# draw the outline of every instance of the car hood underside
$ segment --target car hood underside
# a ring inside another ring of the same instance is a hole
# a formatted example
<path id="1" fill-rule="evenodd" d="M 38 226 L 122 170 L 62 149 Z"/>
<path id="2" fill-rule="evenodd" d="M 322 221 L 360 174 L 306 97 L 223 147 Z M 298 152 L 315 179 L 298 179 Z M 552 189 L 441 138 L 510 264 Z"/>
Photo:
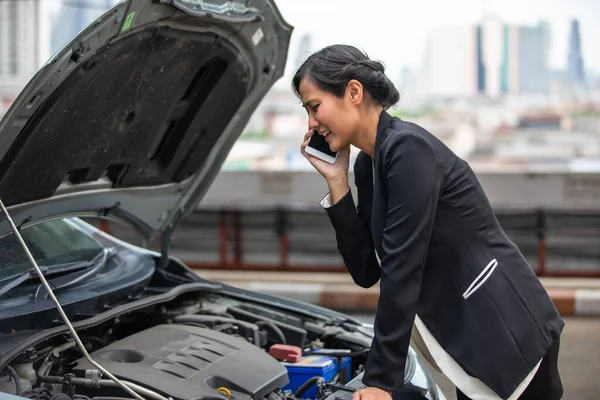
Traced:
<path id="1" fill-rule="evenodd" d="M 221 164 L 258 103 L 276 79 L 283 74 L 291 30 L 271 2 L 247 1 L 243 8 L 217 15 L 181 7 L 182 2 L 174 1 L 169 4 L 130 0 L 120 4 L 91 25 L 57 54 L 31 81 L 0 123 L 0 199 L 10 208 L 17 225 L 59 215 L 79 215 L 92 214 L 127 219 L 149 234 L 170 229 L 185 213 L 194 208 L 220 169 Z M 9 230 L 3 220 L 0 224 L 0 235 Z"/>

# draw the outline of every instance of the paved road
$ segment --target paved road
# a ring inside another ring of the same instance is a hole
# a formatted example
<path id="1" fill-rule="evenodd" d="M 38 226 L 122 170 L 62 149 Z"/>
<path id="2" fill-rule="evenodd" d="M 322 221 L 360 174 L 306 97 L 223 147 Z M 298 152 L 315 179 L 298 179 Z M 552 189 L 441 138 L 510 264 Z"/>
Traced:
<path id="1" fill-rule="evenodd" d="M 600 399 L 600 318 L 590 318 L 573 317 L 565 319 L 566 325 L 561 341 L 559 364 L 563 385 L 565 391 L 563 399 L 568 400 L 592 400 Z M 433 371 L 436 378 L 448 400 L 455 400 L 455 390 L 453 385 L 444 377 Z M 373 323 L 373 315 L 355 315 L 366 322 Z"/>

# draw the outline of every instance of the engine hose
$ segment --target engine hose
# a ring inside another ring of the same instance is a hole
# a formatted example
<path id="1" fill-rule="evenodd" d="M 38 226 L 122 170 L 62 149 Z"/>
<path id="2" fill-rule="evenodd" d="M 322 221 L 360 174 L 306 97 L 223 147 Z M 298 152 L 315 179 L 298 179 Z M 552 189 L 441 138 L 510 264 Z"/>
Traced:
<path id="1" fill-rule="evenodd" d="M 6 365 L 6 369 L 14 381 L 16 388 L 16 395 L 19 396 L 22 394 L 22 386 L 21 381 L 18 375 L 14 369 L 10 366 Z"/>
<path id="2" fill-rule="evenodd" d="M 213 394 L 206 394 L 208 395 L 203 395 L 195 398 L 191 400 L 228 400 L 226 399 L 228 398 Z"/>
<path id="3" fill-rule="evenodd" d="M 255 326 L 256 325 L 260 327 L 267 326 L 272 329 L 279 338 L 280 343 L 278 344 L 287 344 L 285 336 L 281 330 L 277 325 L 270 321 L 264 320 L 260 320 L 255 322 Z"/>
<path id="4" fill-rule="evenodd" d="M 58 359 L 63 352 L 76 346 L 76 341 L 69 341 L 55 347 L 50 350 L 47 355 L 44 359 L 37 371 L 37 375 L 47 375 L 56 359 Z"/>
<path id="5" fill-rule="evenodd" d="M 309 379 L 297 389 L 295 393 L 294 392 L 295 397 L 299 398 L 303 395 L 314 385 L 319 385 L 325 383 L 325 381 L 322 377 L 318 376 L 315 376 Z"/>

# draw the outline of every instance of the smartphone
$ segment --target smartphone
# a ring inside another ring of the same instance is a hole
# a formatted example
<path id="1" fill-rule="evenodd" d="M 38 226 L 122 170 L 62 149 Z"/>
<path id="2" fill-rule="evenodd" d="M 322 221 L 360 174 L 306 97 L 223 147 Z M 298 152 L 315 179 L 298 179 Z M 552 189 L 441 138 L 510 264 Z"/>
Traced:
<path id="1" fill-rule="evenodd" d="M 305 149 L 306 153 L 310 154 L 322 160 L 333 164 L 336 160 L 338 152 L 332 152 L 324 136 L 318 134 L 316 129 L 311 137 L 310 137 L 308 145 Z"/>

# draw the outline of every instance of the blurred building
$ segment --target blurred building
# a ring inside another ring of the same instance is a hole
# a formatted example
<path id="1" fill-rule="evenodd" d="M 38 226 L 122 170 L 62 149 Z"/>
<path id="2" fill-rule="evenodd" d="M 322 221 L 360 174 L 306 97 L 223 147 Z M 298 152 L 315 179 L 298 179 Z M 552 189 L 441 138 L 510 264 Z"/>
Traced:
<path id="1" fill-rule="evenodd" d="M 50 47 L 48 39 L 50 26 L 45 14 L 46 9 L 43 1 L 35 0 L 9 0 L 0 2 L 0 84 L 4 84 L 28 81 L 35 73 L 50 57 Z"/>
<path id="2" fill-rule="evenodd" d="M 50 24 L 47 18 L 48 3 L 40 0 L 1 0 L 0 5 L 0 118 L 2 117 L 25 85 L 37 71 L 50 57 L 50 44 L 48 39 L 50 31 Z"/>
<path id="3" fill-rule="evenodd" d="M 466 96 L 471 96 L 477 94 L 477 73 L 475 33 L 473 27 L 440 27 L 433 32 L 427 44 L 424 63 L 419 79 L 419 91 L 433 97 Z"/>
<path id="4" fill-rule="evenodd" d="M 515 69 L 506 69 L 506 76 L 509 83 L 509 91 L 518 94 L 544 94 L 548 93 L 550 89 L 551 73 L 549 66 L 550 34 L 550 29 L 548 23 L 539 23 L 536 27 L 520 26 L 515 26 L 508 28 L 512 33 L 507 44 L 505 44 L 509 49 L 509 55 L 506 60 L 506 64 L 511 65 L 511 60 Z M 517 47 L 518 50 L 514 51 L 513 47 Z M 512 59 L 516 54 L 516 60 Z M 510 38 L 513 38 L 512 44 Z"/>
<path id="5" fill-rule="evenodd" d="M 549 46 L 549 27 L 545 22 L 534 26 L 525 26 L 506 24 L 495 18 L 488 18 L 477 26 L 450 26 L 437 28 L 429 38 L 419 89 L 431 97 L 453 97 L 485 95 L 492 98 L 508 94 L 516 95 L 533 94 L 547 94 L 550 89 Z"/>
<path id="6" fill-rule="evenodd" d="M 566 74 L 568 83 L 575 84 L 582 84 L 585 82 L 584 65 L 581 50 L 581 40 L 578 20 L 573 20 L 571 23 L 571 28 L 570 32 L 569 45 Z"/>

